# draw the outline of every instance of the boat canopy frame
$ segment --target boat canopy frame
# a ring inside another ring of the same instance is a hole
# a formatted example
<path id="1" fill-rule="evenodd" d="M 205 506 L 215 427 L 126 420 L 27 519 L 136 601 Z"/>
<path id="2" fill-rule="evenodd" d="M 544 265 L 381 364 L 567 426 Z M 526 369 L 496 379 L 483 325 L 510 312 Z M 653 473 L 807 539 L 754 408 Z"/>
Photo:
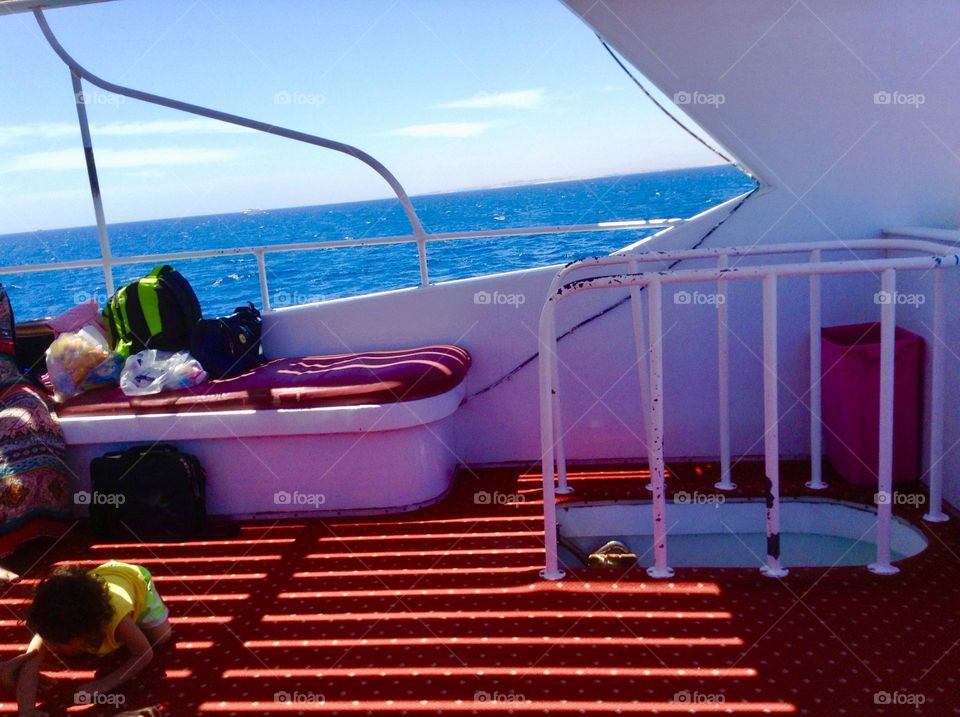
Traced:
<path id="1" fill-rule="evenodd" d="M 83 5 L 100 3 L 114 1 L 112 0 L 0 0 L 0 16 L 32 12 L 36 10 L 53 9 Z"/>
<path id="2" fill-rule="evenodd" d="M 683 218 L 660 218 L 578 224 L 537 226 L 496 230 L 441 232 L 427 232 L 402 184 L 386 166 L 366 152 L 352 145 L 120 85 L 101 78 L 88 70 L 67 52 L 50 27 L 44 14 L 44 9 L 98 1 L 94 0 L 5 0 L 1 8 L 16 4 L 9 12 L 32 12 L 46 41 L 70 71 L 101 252 L 100 259 L 34 264 L 0 268 L 0 275 L 102 267 L 107 293 L 111 296 L 115 290 L 113 271 L 114 266 L 240 255 L 253 255 L 257 263 L 262 305 L 265 311 L 272 309 L 264 255 L 271 253 L 396 244 L 414 243 L 417 248 L 421 288 L 430 284 L 426 247 L 427 242 L 494 238 L 508 236 L 538 235 L 630 230 L 657 231 L 680 225 L 688 221 Z M 379 237 L 290 243 L 118 257 L 112 255 L 106 218 L 103 207 L 91 132 L 86 110 L 83 81 L 114 94 L 346 154 L 366 164 L 385 180 L 400 202 L 411 228 L 410 234 Z"/>

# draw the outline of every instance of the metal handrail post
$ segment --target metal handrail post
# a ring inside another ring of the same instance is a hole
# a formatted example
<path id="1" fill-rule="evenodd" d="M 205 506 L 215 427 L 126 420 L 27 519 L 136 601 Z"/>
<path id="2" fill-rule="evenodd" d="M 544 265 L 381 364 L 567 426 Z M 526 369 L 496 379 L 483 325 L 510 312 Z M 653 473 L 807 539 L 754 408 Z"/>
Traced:
<path id="1" fill-rule="evenodd" d="M 556 354 L 555 302 L 552 296 L 544 306 L 541 312 L 538 334 L 538 345 L 541 359 L 539 364 L 541 461 L 544 529 L 545 567 L 540 573 L 541 577 L 547 580 L 559 580 L 565 576 L 565 572 L 559 566 L 555 487 L 554 486 L 554 460 L 553 393 L 552 362 L 547 358 Z"/>
<path id="2" fill-rule="evenodd" d="M 827 487 L 822 477 L 822 395 L 821 388 L 822 374 L 821 335 L 822 318 L 821 299 L 821 283 L 819 275 L 813 274 L 809 277 L 810 305 L 810 335 L 809 339 L 810 361 L 810 424 L 811 480 L 805 483 L 806 487 L 813 490 L 821 490 Z M 821 262 L 821 251 L 815 250 L 810 253 L 810 263 L 817 263 Z"/>
<path id="3" fill-rule="evenodd" d="M 652 470 L 653 460 L 651 421 L 647 408 L 650 404 L 650 373 L 648 344 L 643 313 L 643 304 L 641 290 L 638 286 L 630 286 L 631 308 L 635 348 L 637 357 L 639 388 L 642 421 L 648 472 Z M 634 273 L 640 269 L 637 261 L 631 259 L 628 263 L 629 270 Z M 648 482 L 646 488 L 653 491 L 653 482 Z"/>
<path id="4" fill-rule="evenodd" d="M 564 442 L 564 433 L 559 396 L 559 380 L 555 356 L 552 371 L 552 379 L 554 383 L 554 390 L 552 398 L 553 422 L 553 429 L 555 436 L 554 446 L 556 473 L 556 494 L 569 494 L 574 492 L 574 488 L 568 484 L 566 460 Z"/>
<path id="5" fill-rule="evenodd" d="M 727 301 L 729 295 L 727 281 L 717 281 L 718 344 L 718 385 L 720 448 L 720 481 L 714 484 L 715 488 L 726 491 L 734 490 L 737 486 L 732 482 L 731 473 L 730 405 L 729 379 L 729 330 L 728 326 L 729 312 Z M 729 257 L 721 254 L 717 263 L 719 271 L 729 267 Z"/>
<path id="6" fill-rule="evenodd" d="M 880 385 L 879 390 L 879 438 L 877 510 L 877 561 L 868 566 L 871 572 L 882 575 L 896 574 L 900 570 L 891 564 L 891 533 L 893 490 L 892 483 L 893 461 L 894 393 L 895 369 L 895 346 L 896 270 L 889 267 L 881 273 L 881 290 L 887 299 L 881 305 Z"/>
<path id="7" fill-rule="evenodd" d="M 786 576 L 788 572 L 781 564 L 780 525 L 779 431 L 778 376 L 777 275 L 770 273 L 763 277 L 762 291 L 763 333 L 763 374 L 765 431 L 764 436 L 766 488 L 766 521 L 767 551 L 766 564 L 760 568 L 763 576 L 779 578 Z"/>
<path id="8" fill-rule="evenodd" d="M 265 253 L 261 250 L 254 251 L 256 260 L 261 294 L 261 300 L 265 311 L 270 311 L 271 305 L 268 287 L 268 282 L 265 263 Z"/>
<path id="9" fill-rule="evenodd" d="M 429 285 L 429 277 L 426 248 L 426 236 L 421 229 L 418 234 L 415 229 L 420 275 L 420 284 L 424 287 Z"/>
<path id="10" fill-rule="evenodd" d="M 939 269 L 935 271 L 934 283 L 931 376 L 931 397 L 929 463 L 929 509 L 923 517 L 927 522 L 944 522 L 950 519 L 942 509 L 943 455 L 944 429 L 945 373 L 945 354 L 944 337 L 946 328 L 944 303 L 945 295 L 943 270 Z"/>
<path id="11" fill-rule="evenodd" d="M 646 570 L 649 576 L 655 578 L 672 578 L 675 572 L 668 566 L 665 485 L 664 428 L 663 332 L 662 311 L 662 285 L 659 279 L 652 279 L 646 288 L 648 294 L 651 394 L 648 409 L 650 417 L 649 421 L 652 441 L 653 462 L 650 468 L 653 491 L 652 502 L 654 553 L 654 565 Z"/>

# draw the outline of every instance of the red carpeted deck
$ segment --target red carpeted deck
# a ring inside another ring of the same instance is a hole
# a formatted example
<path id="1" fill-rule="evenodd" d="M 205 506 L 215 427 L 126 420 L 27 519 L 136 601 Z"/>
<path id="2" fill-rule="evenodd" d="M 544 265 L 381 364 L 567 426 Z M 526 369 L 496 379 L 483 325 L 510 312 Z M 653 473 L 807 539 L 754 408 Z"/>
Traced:
<path id="1" fill-rule="evenodd" d="M 460 472 L 450 495 L 435 507 L 397 516 L 245 524 L 235 538 L 191 544 L 97 545 L 76 528 L 26 572 L 24 581 L 1 590 L 0 651 L 12 656 L 29 637 L 19 622 L 34 579 L 56 561 L 82 560 L 92 565 L 112 557 L 148 566 L 171 610 L 175 638 L 123 692 L 125 710 L 161 703 L 166 715 L 356 713 L 373 715 L 498 712 L 575 714 L 718 713 L 839 715 L 920 714 L 913 705 L 922 697 L 922 714 L 960 714 L 960 521 L 923 526 L 930 548 L 903 563 L 898 577 L 876 578 L 864 568 L 793 569 L 784 581 L 765 579 L 754 569 L 680 569 L 670 582 L 650 581 L 643 571 L 575 570 L 562 583 L 541 582 L 542 552 L 538 476 L 510 468 Z M 79 659 L 49 669 L 56 682 L 42 689 L 49 713 L 116 714 L 109 706 L 72 706 L 72 689 L 108 662 Z M 635 469 L 573 470 L 576 499 L 648 497 Z M 675 465 L 670 488 L 708 490 L 716 478 L 712 465 Z M 758 465 L 739 465 L 737 493 L 759 495 L 762 476 Z M 803 465 L 785 465 L 784 495 L 805 494 Z M 846 486 L 833 477 L 829 496 L 869 503 L 871 492 Z M 484 500 L 479 491 L 524 497 L 518 504 Z M 895 512 L 919 524 L 920 511 L 896 505 Z M 0 712 L 15 712 L 12 691 L 6 691 Z M 876 704 L 886 696 L 902 705 Z"/>

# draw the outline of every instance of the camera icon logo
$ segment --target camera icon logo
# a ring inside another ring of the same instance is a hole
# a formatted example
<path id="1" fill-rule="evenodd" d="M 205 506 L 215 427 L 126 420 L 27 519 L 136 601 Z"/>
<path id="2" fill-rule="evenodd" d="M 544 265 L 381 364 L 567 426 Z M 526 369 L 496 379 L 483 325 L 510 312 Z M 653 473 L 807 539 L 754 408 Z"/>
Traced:
<path id="1" fill-rule="evenodd" d="M 276 505 L 290 505 L 292 496 L 289 492 L 285 491 L 277 491 L 274 495 L 273 499 Z"/>
<path id="2" fill-rule="evenodd" d="M 79 491 L 74 494 L 74 503 L 77 505 L 91 505 L 91 493 L 87 491 Z"/>
<path id="3" fill-rule="evenodd" d="M 490 292 L 484 291 L 479 291 L 474 294 L 474 303 L 477 305 L 488 305 L 492 303 L 492 296 Z"/>

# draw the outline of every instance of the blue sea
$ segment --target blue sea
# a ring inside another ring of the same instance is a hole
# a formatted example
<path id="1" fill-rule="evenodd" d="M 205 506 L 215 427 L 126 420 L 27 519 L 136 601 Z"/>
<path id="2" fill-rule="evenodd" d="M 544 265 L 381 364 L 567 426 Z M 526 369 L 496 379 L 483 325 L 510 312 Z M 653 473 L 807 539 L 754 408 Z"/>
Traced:
<path id="1" fill-rule="evenodd" d="M 686 218 L 751 189 L 754 181 L 729 166 L 677 170 L 419 196 L 411 198 L 427 232 L 440 232 L 659 218 Z M 114 257 L 205 249 L 364 238 L 408 234 L 411 230 L 397 200 L 376 200 L 348 203 L 114 224 L 108 226 Z M 276 307 L 419 285 L 419 269 L 415 243 L 388 246 L 352 247 L 266 255 L 271 302 Z M 556 235 L 540 235 L 427 243 L 430 282 L 435 282 L 557 263 L 618 250 L 650 233 L 648 229 Z M 0 276 L 10 295 L 18 321 L 53 316 L 92 296 L 105 303 L 106 293 L 102 269 L 86 269 Z M 195 288 L 205 316 L 224 315 L 247 301 L 261 303 L 255 257 L 240 255 L 226 258 L 183 260 L 175 264 Z M 0 236 L 0 267 L 100 258 L 97 233 L 93 226 Z M 151 264 L 115 267 L 114 276 L 117 287 L 150 272 Z"/>

